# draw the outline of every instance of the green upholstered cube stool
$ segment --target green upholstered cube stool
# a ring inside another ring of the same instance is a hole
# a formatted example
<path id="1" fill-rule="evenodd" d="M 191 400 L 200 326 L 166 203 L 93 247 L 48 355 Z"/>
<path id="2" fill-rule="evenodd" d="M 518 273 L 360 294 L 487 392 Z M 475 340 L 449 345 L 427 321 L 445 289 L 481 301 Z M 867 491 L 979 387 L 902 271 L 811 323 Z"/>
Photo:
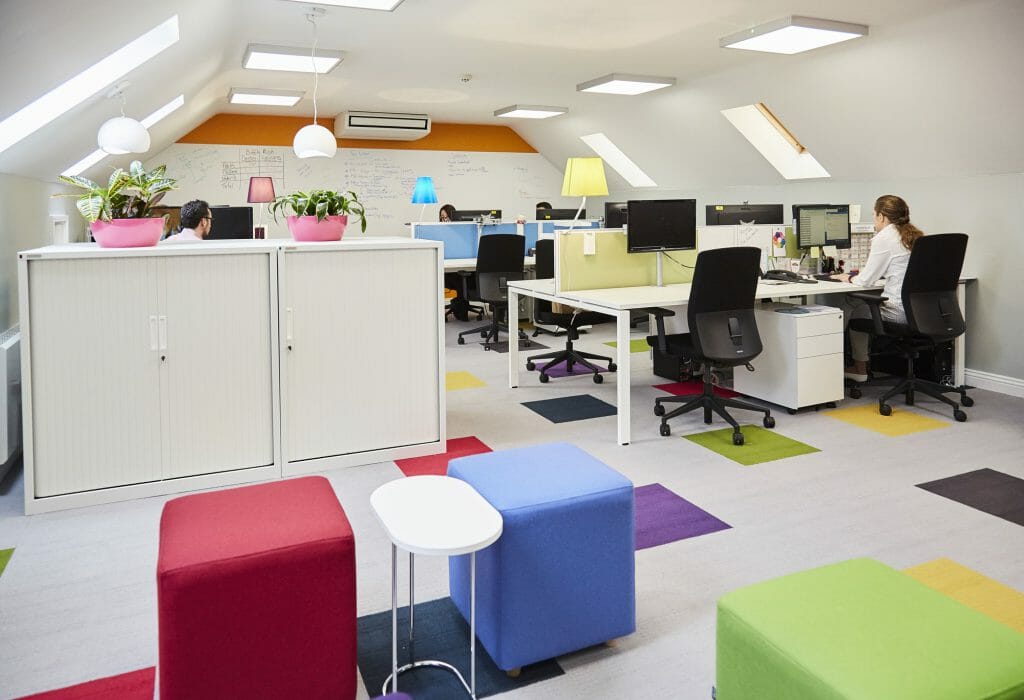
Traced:
<path id="1" fill-rule="evenodd" d="M 1024 699 L 1024 635 L 875 560 L 854 559 L 755 584 L 726 594 L 717 601 L 716 700 L 828 699 L 833 700 L 931 700 Z"/>

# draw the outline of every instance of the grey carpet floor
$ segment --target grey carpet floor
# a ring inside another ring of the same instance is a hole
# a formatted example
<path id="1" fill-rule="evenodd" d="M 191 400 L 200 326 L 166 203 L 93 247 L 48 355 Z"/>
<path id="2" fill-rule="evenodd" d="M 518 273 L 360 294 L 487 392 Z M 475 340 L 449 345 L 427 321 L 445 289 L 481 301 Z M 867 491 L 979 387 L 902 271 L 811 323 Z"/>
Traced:
<path id="1" fill-rule="evenodd" d="M 554 425 L 520 403 L 587 393 L 614 405 L 617 376 L 608 373 L 598 386 L 586 376 L 558 379 L 542 385 L 524 370 L 519 389 L 507 389 L 507 356 L 454 342 L 457 332 L 470 323 L 446 323 L 448 371 L 470 371 L 488 386 L 447 392 L 448 437 L 476 436 L 494 449 L 555 441 L 571 441 L 626 475 L 638 486 L 657 482 L 732 525 L 731 529 L 636 552 L 638 631 L 615 647 L 597 647 L 559 658 L 566 675 L 498 696 L 509 700 L 638 697 L 709 698 L 714 679 L 715 601 L 722 593 L 760 580 L 848 558 L 868 555 L 900 569 L 944 555 L 1019 590 L 1024 590 L 1024 528 L 915 487 L 922 483 L 985 467 L 1024 478 L 1020 448 L 1024 430 L 1024 400 L 976 390 L 968 423 L 958 424 L 935 404 L 923 402 L 909 410 L 948 422 L 943 429 L 891 438 L 829 418 L 827 412 L 776 413 L 778 432 L 822 451 L 746 468 L 681 438 L 688 433 L 723 427 L 719 421 L 706 427 L 696 413 L 673 422 L 673 437 L 661 438 L 650 408 L 659 392 L 646 354 L 634 354 L 632 445 L 615 444 L 615 416 Z M 23 477 L 18 469 L 0 487 L 0 548 L 17 548 L 0 581 L 0 697 L 9 698 L 155 665 L 157 657 L 155 575 L 158 520 L 166 496 L 28 517 L 23 515 Z M 390 607 L 389 542 L 369 509 L 369 495 L 376 487 L 402 475 L 393 462 L 326 471 L 355 529 L 360 616 Z M 417 600 L 425 601 L 447 595 L 447 567 L 443 559 L 417 558 Z M 614 325 L 601 325 L 580 340 L 579 348 L 605 354 Z M 842 404 L 872 403 L 878 393 L 871 388 L 861 400 Z"/>

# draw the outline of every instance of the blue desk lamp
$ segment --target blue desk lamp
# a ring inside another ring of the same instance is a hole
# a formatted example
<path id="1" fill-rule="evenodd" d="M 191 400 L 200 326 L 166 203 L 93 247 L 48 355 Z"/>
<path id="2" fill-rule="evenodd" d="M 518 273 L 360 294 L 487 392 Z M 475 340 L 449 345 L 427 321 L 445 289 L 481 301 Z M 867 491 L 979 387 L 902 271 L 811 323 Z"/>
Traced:
<path id="1" fill-rule="evenodd" d="M 411 203 L 419 203 L 423 205 L 419 219 L 421 221 L 427 204 L 433 204 L 438 202 L 431 176 L 422 176 L 417 178 L 412 196 Z"/>

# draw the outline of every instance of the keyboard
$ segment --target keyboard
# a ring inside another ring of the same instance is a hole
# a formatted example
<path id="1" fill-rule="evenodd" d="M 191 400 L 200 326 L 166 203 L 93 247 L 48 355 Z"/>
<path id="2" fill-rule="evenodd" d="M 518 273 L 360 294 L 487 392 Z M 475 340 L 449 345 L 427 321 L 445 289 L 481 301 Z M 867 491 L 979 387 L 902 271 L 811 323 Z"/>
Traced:
<path id="1" fill-rule="evenodd" d="M 812 275 L 815 279 L 821 281 L 838 282 L 842 281 L 832 277 L 830 273 L 823 273 L 819 274 Z"/>

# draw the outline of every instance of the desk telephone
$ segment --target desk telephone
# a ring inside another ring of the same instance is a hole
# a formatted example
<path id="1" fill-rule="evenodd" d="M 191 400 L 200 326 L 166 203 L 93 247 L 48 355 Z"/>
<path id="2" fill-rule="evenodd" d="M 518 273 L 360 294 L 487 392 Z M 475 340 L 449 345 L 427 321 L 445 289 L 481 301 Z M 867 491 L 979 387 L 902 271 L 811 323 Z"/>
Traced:
<path id="1" fill-rule="evenodd" d="M 763 278 L 767 280 L 775 280 L 793 283 L 804 283 L 808 281 L 797 273 L 789 270 L 779 269 L 773 269 L 763 273 Z"/>

